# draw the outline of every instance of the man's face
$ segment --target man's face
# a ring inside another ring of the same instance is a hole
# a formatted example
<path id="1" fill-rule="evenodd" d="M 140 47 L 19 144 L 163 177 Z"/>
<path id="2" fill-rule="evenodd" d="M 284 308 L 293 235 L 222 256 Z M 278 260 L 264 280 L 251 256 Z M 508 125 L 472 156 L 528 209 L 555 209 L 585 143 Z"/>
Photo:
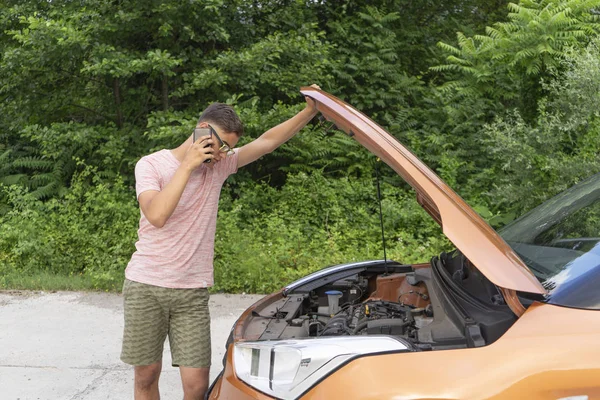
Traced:
<path id="1" fill-rule="evenodd" d="M 216 134 L 212 134 L 212 146 L 214 153 L 213 163 L 208 164 L 209 166 L 224 159 L 232 151 L 224 151 L 228 148 L 233 149 L 237 144 L 239 137 L 235 133 L 229 132 L 225 132 L 222 128 L 215 124 L 203 122 L 197 125 L 198 128 L 208 128 L 212 127 Z"/>

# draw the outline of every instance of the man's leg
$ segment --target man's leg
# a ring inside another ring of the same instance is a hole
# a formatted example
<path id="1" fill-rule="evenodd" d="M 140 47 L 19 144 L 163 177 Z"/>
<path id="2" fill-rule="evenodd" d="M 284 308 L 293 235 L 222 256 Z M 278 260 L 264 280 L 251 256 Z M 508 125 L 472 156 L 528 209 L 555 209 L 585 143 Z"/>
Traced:
<path id="1" fill-rule="evenodd" d="M 162 366 L 162 360 L 151 365 L 141 366 L 134 366 L 135 381 L 134 398 L 136 400 L 159 400 L 160 398 L 158 386 L 159 378 Z"/>
<path id="2" fill-rule="evenodd" d="M 134 391 L 136 400 L 149 399 L 159 399 L 158 382 L 162 366 L 162 357 L 164 341 L 167 335 L 169 318 L 168 307 L 168 289 L 125 280 L 123 292 L 124 302 L 124 329 L 121 360 L 126 363 L 134 366 L 134 374 L 135 378 Z"/>
<path id="3" fill-rule="evenodd" d="M 209 372 L 210 368 L 194 368 L 181 366 L 180 371 L 184 393 L 184 400 L 199 400 L 203 399 L 206 391 L 207 391 L 209 383 Z"/>
<path id="4" fill-rule="evenodd" d="M 170 310 L 169 340 L 171 348 L 171 352 L 174 366 L 179 366 L 183 385 L 185 400 L 202 399 L 208 387 L 209 371 L 211 362 L 210 319 L 208 305 L 209 295 L 207 289 L 174 289 L 178 292 L 173 293 L 173 300 Z"/>

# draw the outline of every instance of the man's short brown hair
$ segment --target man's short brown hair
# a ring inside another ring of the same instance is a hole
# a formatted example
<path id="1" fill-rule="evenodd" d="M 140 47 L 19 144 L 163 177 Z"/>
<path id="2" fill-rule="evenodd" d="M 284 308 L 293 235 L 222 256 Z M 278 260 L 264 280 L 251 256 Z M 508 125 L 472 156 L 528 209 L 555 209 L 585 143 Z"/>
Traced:
<path id="1" fill-rule="evenodd" d="M 204 122 L 211 123 L 217 125 L 226 132 L 234 133 L 239 137 L 243 135 L 243 125 L 239 117 L 233 108 L 229 105 L 221 103 L 212 103 L 204 110 L 197 123 Z"/>

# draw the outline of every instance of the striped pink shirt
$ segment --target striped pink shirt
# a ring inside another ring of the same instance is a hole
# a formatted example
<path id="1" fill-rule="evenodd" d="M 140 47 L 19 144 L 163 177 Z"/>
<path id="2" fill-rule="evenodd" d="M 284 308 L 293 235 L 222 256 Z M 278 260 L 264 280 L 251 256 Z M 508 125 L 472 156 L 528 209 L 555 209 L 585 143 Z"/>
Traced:
<path id="1" fill-rule="evenodd" d="M 214 242 L 219 198 L 222 185 L 228 176 L 237 172 L 237 151 L 232 155 L 227 157 L 218 162 L 211 168 L 204 164 L 193 171 L 178 204 L 170 218 L 162 228 L 153 227 L 141 211 L 136 249 L 125 271 L 125 277 L 130 280 L 157 286 L 173 288 L 195 288 L 213 286 L 213 268 Z M 172 178 L 180 164 L 171 151 L 166 149 L 151 154 L 140 159 L 135 167 L 136 189 L 138 198 L 142 192 L 150 190 L 161 191 Z"/>

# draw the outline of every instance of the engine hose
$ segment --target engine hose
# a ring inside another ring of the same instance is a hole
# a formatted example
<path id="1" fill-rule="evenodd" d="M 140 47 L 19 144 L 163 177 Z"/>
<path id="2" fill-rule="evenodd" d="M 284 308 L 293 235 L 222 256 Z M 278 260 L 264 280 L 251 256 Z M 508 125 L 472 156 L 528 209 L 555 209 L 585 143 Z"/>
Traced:
<path id="1" fill-rule="evenodd" d="M 348 316 L 344 315 L 337 315 L 333 317 L 328 321 L 328 324 L 333 323 L 331 322 L 341 320 L 345 322 L 348 320 Z"/>
<path id="2" fill-rule="evenodd" d="M 355 334 L 357 333 L 366 327 L 368 323 L 368 318 L 367 320 L 366 318 L 359 321 L 354 329 L 353 333 Z"/>

